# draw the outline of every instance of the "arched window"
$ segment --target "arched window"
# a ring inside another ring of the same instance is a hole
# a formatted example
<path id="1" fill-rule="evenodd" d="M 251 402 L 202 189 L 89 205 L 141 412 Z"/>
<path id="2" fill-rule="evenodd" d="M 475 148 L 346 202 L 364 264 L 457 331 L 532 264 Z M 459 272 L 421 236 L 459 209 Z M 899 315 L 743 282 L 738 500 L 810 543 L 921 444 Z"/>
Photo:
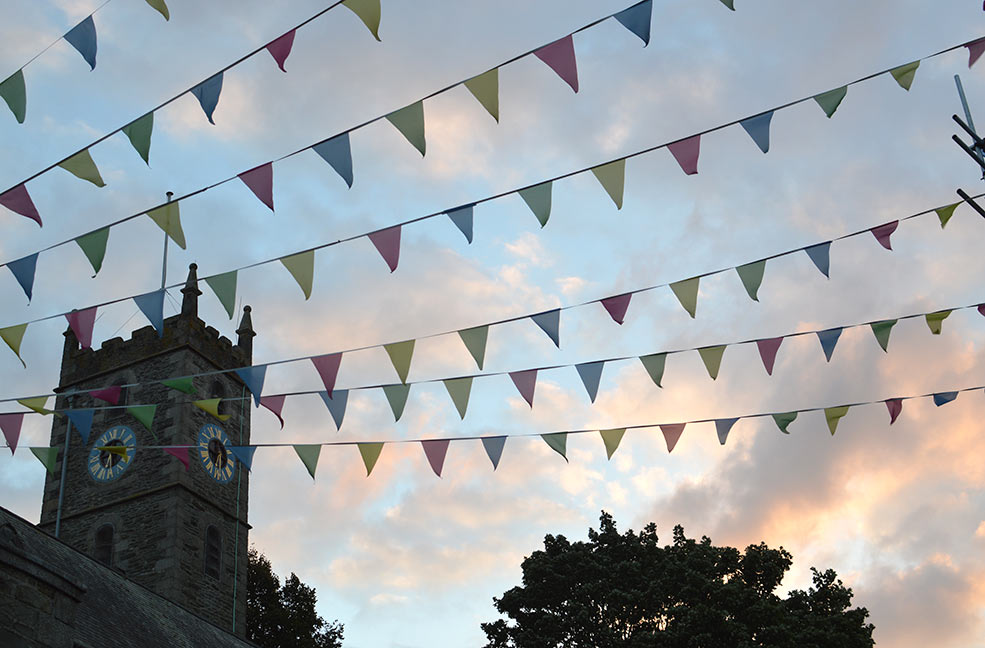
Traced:
<path id="1" fill-rule="evenodd" d="M 217 409 L 220 414 L 228 414 L 228 403 L 226 402 L 227 394 L 223 382 L 218 378 L 213 380 L 210 391 L 210 398 L 221 398 Z"/>
<path id="2" fill-rule="evenodd" d="M 204 570 L 205 574 L 218 580 L 220 578 L 221 568 L 222 542 L 220 533 L 215 526 L 209 526 L 206 531 L 205 546 L 205 553 Z"/>
<path id="3" fill-rule="evenodd" d="M 112 566 L 114 534 L 114 530 L 111 524 L 105 524 L 98 528 L 95 535 L 94 548 L 94 558 L 107 566 Z"/>

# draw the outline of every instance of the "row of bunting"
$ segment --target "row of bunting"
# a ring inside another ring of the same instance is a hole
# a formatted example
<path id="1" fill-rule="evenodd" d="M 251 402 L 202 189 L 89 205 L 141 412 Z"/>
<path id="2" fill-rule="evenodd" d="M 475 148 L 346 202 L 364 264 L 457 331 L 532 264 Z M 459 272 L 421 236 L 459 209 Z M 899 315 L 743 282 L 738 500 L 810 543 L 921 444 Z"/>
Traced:
<path id="1" fill-rule="evenodd" d="M 891 425 L 895 423 L 902 412 L 904 400 L 931 398 L 936 406 L 940 407 L 956 400 L 961 393 L 985 389 L 980 386 L 917 396 L 908 396 L 834 406 L 770 413 L 759 413 L 729 418 L 705 419 L 676 423 L 655 423 L 598 430 L 578 430 L 537 434 L 504 435 L 475 437 L 461 437 L 391 441 L 332 442 L 309 444 L 289 444 L 281 443 L 228 446 L 227 450 L 250 471 L 257 448 L 292 447 L 314 480 L 321 449 L 326 446 L 357 446 L 368 477 L 374 469 L 385 445 L 396 443 L 419 443 L 432 470 L 439 478 L 442 473 L 448 449 L 452 441 L 480 441 L 495 471 L 498 467 L 507 439 L 511 437 L 539 437 L 555 452 L 566 460 L 568 435 L 599 433 L 610 461 L 628 430 L 661 430 L 669 454 L 675 448 L 689 424 L 713 423 L 720 444 L 724 445 L 737 422 L 743 419 L 771 418 L 781 433 L 790 434 L 789 426 L 797 420 L 800 414 L 817 411 L 822 412 L 828 429 L 833 437 L 840 422 L 853 407 L 884 403 L 888 411 Z M 22 414 L 14 415 L 0 415 L 0 426 L 13 453 L 16 449 Z M 59 447 L 29 447 L 31 451 L 51 473 L 56 473 Z M 192 447 L 181 445 L 165 446 L 141 446 L 147 449 L 159 449 L 175 457 L 188 469 Z M 124 460 L 131 460 L 125 446 L 97 446 L 98 450 L 118 455 Z"/>

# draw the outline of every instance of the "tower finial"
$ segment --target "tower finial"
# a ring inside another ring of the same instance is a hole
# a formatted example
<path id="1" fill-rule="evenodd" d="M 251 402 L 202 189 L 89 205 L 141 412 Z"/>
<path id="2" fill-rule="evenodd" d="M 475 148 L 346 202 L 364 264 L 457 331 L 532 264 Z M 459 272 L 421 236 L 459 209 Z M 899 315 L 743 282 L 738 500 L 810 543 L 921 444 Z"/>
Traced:
<path id="1" fill-rule="evenodd" d="M 197 301 L 198 297 L 203 293 L 198 289 L 197 264 L 191 263 L 189 266 L 189 272 L 184 286 L 181 290 L 183 297 L 181 311 L 181 317 L 194 319 L 198 317 Z"/>
<path id="2" fill-rule="evenodd" d="M 245 305 L 243 309 L 243 316 L 236 332 L 238 336 L 238 340 L 237 345 L 245 351 L 252 359 L 252 350 L 253 338 L 257 335 L 252 326 L 251 309 L 250 305 Z"/>

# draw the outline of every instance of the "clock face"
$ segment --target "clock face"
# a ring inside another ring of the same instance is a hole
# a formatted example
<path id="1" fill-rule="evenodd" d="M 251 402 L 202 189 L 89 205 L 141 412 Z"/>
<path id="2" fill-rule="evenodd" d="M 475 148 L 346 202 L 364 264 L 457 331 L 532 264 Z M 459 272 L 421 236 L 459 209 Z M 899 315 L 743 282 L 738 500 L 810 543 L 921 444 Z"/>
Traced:
<path id="1" fill-rule="evenodd" d="M 135 454 L 136 438 L 130 427 L 120 425 L 109 428 L 97 438 L 89 454 L 87 465 L 89 473 L 93 479 L 99 482 L 110 482 L 120 477 L 132 463 Z M 106 450 L 99 450 L 100 447 L 119 447 L 123 450 L 119 453 Z"/>
<path id="2" fill-rule="evenodd" d="M 204 468 L 212 478 L 221 483 L 226 483 L 230 481 L 235 471 L 235 459 L 228 450 L 230 443 L 223 430 L 218 425 L 208 424 L 201 428 L 198 437 L 198 451 L 201 463 Z"/>

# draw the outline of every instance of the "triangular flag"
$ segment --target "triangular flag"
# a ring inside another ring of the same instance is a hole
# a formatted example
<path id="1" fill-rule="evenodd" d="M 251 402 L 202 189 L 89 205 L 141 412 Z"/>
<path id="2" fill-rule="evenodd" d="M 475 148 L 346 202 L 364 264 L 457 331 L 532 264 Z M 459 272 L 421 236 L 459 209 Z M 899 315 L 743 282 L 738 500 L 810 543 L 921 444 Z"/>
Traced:
<path id="1" fill-rule="evenodd" d="M 94 306 L 81 311 L 75 310 L 65 315 L 71 329 L 80 343 L 82 349 L 91 348 L 93 328 L 96 316 L 97 307 Z"/>
<path id="2" fill-rule="evenodd" d="M 600 300 L 600 302 L 605 309 L 616 323 L 622 325 L 624 322 L 625 315 L 632 297 L 633 293 L 626 293 L 621 295 L 611 297 Z"/>
<path id="3" fill-rule="evenodd" d="M 0 329 L 0 337 L 11 349 L 26 368 L 26 364 L 20 356 L 20 349 L 24 335 L 29 324 L 25 323 Z"/>
<path id="4" fill-rule="evenodd" d="M 319 375 L 328 393 L 331 394 L 334 389 L 342 357 L 342 353 L 332 353 L 310 358 L 311 361 Z"/>
<path id="5" fill-rule="evenodd" d="M 164 323 L 163 310 L 165 291 L 161 289 L 156 291 L 133 297 L 134 302 L 156 330 L 157 330 L 159 337 L 163 336 L 163 329 Z"/>
<path id="6" fill-rule="evenodd" d="M 606 164 L 594 167 L 591 170 L 602 186 L 616 205 L 617 209 L 621 209 L 623 204 L 626 159 L 624 158 Z"/>
<path id="7" fill-rule="evenodd" d="M 17 400 L 18 403 L 39 414 L 46 416 L 53 413 L 52 410 L 47 409 L 46 406 L 49 396 L 42 396 L 40 397 L 26 398 Z"/>
<path id="8" fill-rule="evenodd" d="M 338 173 L 351 189 L 354 178 L 349 133 L 346 132 L 312 146 L 312 149 Z"/>
<path id="9" fill-rule="evenodd" d="M 577 67 L 572 35 L 570 35 L 534 51 L 534 55 L 546 64 L 577 93 L 578 85 Z"/>
<path id="10" fill-rule="evenodd" d="M 6 263 L 8 268 L 14 276 L 26 295 L 29 301 L 32 300 L 33 290 L 37 261 L 39 253 L 35 253 L 26 257 Z"/>
<path id="11" fill-rule="evenodd" d="M 153 8 L 159 12 L 167 20 L 169 20 L 170 16 L 168 8 L 166 4 L 165 0 L 145 0 L 149 6 Z"/>
<path id="12" fill-rule="evenodd" d="M 257 198 L 273 211 L 274 210 L 273 195 L 273 179 L 272 162 L 269 162 L 237 175 L 254 194 Z"/>
<path id="13" fill-rule="evenodd" d="M 985 304 L 980 304 L 977 309 L 981 315 L 985 316 Z"/>
<path id="14" fill-rule="evenodd" d="M 894 398 L 883 401 L 886 403 L 890 417 L 890 426 L 896 421 L 902 410 L 903 403 L 901 398 Z"/>
<path id="15" fill-rule="evenodd" d="M 19 70 L 0 82 L 0 95 L 7 104 L 18 123 L 23 123 L 26 115 L 26 87 L 22 70 Z"/>
<path id="16" fill-rule="evenodd" d="M 847 94 L 847 86 L 843 86 L 815 96 L 814 99 L 825 113 L 828 118 L 831 118 Z"/>
<path id="17" fill-rule="evenodd" d="M 95 399 L 101 400 L 112 405 L 118 405 L 122 391 L 122 386 L 117 385 L 105 388 L 89 391 L 89 396 Z"/>
<path id="18" fill-rule="evenodd" d="M 776 355 L 783 340 L 782 336 L 774 338 L 757 340 L 756 342 L 764 367 L 771 377 L 774 366 Z"/>
<path id="19" fill-rule="evenodd" d="M 212 398 L 193 401 L 192 404 L 196 407 L 208 413 L 219 420 L 225 422 L 232 416 L 228 414 L 220 414 L 218 410 L 222 398 Z"/>
<path id="20" fill-rule="evenodd" d="M 193 377 L 183 377 L 181 378 L 170 379 L 161 381 L 161 384 L 165 386 L 187 394 L 194 395 L 196 391 L 193 384 Z"/>
<path id="21" fill-rule="evenodd" d="M 721 0 L 722 3 L 731 10 L 735 12 L 734 4 L 734 0 Z"/>
<path id="22" fill-rule="evenodd" d="M 599 387 L 601 374 L 604 366 L 604 361 L 595 361 L 576 365 L 576 370 L 584 385 L 592 403 L 595 402 Z"/>
<path id="23" fill-rule="evenodd" d="M 620 443 L 627 429 L 623 428 L 618 429 L 600 430 L 600 434 L 604 444 L 607 454 L 607 458 L 610 460 Z"/>
<path id="24" fill-rule="evenodd" d="M 347 404 L 348 390 L 335 390 L 330 392 L 326 391 L 318 392 L 329 411 L 335 424 L 337 431 L 341 428 Z"/>
<path id="25" fill-rule="evenodd" d="M 662 388 L 661 383 L 665 367 L 667 353 L 656 353 L 651 355 L 641 356 L 639 358 L 651 379 L 657 386 Z"/>
<path id="26" fill-rule="evenodd" d="M 485 325 L 468 329 L 458 331 L 460 338 L 476 362 L 479 370 L 483 370 L 484 358 L 488 335 L 489 326 Z"/>
<path id="27" fill-rule="evenodd" d="M 235 305 L 237 286 L 237 280 L 238 270 L 234 270 L 217 275 L 206 277 L 205 281 L 213 291 L 231 319 L 233 318 L 235 311 Z"/>
<path id="28" fill-rule="evenodd" d="M 464 85 L 497 122 L 499 122 L 499 93 L 498 68 L 495 68 L 465 81 Z"/>
<path id="29" fill-rule="evenodd" d="M 785 434 L 789 434 L 788 426 L 797 418 L 798 414 L 797 410 L 792 412 L 780 413 L 771 414 L 779 430 Z"/>
<path id="30" fill-rule="evenodd" d="M 178 459 L 184 467 L 185 471 L 187 471 L 189 466 L 189 461 L 190 447 L 163 447 L 164 452 Z"/>
<path id="31" fill-rule="evenodd" d="M 758 293 L 764 274 L 766 263 L 766 259 L 740 266 L 735 268 L 740 279 L 747 293 L 753 301 L 758 301 Z"/>
<path id="32" fill-rule="evenodd" d="M 849 406 L 839 406 L 837 407 L 831 407 L 823 409 L 826 421 L 832 436 L 835 434 L 839 421 L 849 412 Z"/>
<path id="33" fill-rule="evenodd" d="M 379 30 L 381 19 L 381 4 L 380 0 L 344 0 L 342 4 L 355 13 L 366 26 L 376 39 L 380 42 Z"/>
<path id="34" fill-rule="evenodd" d="M 0 415 L 0 430 L 3 434 L 7 444 L 13 454 L 17 447 L 21 431 L 24 413 L 6 413 Z"/>
<path id="35" fill-rule="evenodd" d="M 885 352 L 888 352 L 888 347 L 891 330 L 898 321 L 894 319 L 892 320 L 888 320 L 870 323 L 870 327 L 880 346 Z"/>
<path id="36" fill-rule="evenodd" d="M 305 466 L 310 475 L 314 479 L 318 460 L 322 446 L 319 444 L 294 444 L 293 448 Z"/>
<path id="37" fill-rule="evenodd" d="M 464 420 L 468 404 L 473 378 L 472 376 L 444 380 L 443 382 L 462 420 Z"/>
<path id="38" fill-rule="evenodd" d="M 942 322 L 951 314 L 952 310 L 945 310 L 926 314 L 925 317 L 927 324 L 932 334 L 937 335 L 941 334 L 942 328 Z"/>
<path id="39" fill-rule="evenodd" d="M 283 257 L 279 259 L 284 266 L 292 275 L 302 290 L 306 300 L 310 297 L 312 290 L 314 266 L 314 250 L 307 251 Z"/>
<path id="40" fill-rule="evenodd" d="M 740 124 L 747 133 L 764 154 L 768 152 L 770 144 L 770 126 L 774 111 L 770 111 L 741 121 Z"/>
<path id="41" fill-rule="evenodd" d="M 246 467 L 250 473 L 252 470 L 252 461 L 257 448 L 257 446 L 228 446 L 228 449 L 232 455 Z"/>
<path id="42" fill-rule="evenodd" d="M 167 203 L 145 213 L 182 249 L 186 249 L 186 244 L 184 232 L 181 224 L 179 202 L 176 201 Z"/>
<path id="43" fill-rule="evenodd" d="M 90 15 L 64 35 L 64 39 L 74 47 L 82 56 L 93 70 L 96 65 L 97 43 L 97 34 L 91 13 Z"/>
<path id="44" fill-rule="evenodd" d="M 736 418 L 731 418 L 727 419 L 717 419 L 715 422 L 716 432 L 721 445 L 725 445 L 728 436 L 733 426 L 740 419 Z"/>
<path id="45" fill-rule="evenodd" d="M 468 243 L 471 244 L 473 240 L 473 216 L 474 204 L 470 204 L 445 212 L 466 238 Z"/>
<path id="46" fill-rule="evenodd" d="M 546 442 L 549 447 L 563 457 L 567 463 L 566 450 L 567 432 L 560 432 L 558 433 L 540 434 L 541 438 Z"/>
<path id="47" fill-rule="evenodd" d="M 435 440 L 422 440 L 421 444 L 429 464 L 436 475 L 440 478 L 450 440 L 446 439 L 437 439 Z"/>
<path id="48" fill-rule="evenodd" d="M 423 101 L 419 100 L 415 103 L 386 115 L 386 119 L 397 128 L 404 137 L 424 156 L 426 152 L 425 123 L 423 107 Z"/>
<path id="49" fill-rule="evenodd" d="M 401 226 L 396 226 L 374 232 L 367 235 L 387 264 L 391 272 L 395 271 L 398 265 L 400 252 Z"/>
<path id="50" fill-rule="evenodd" d="M 493 437 L 480 437 L 484 448 L 492 464 L 495 471 L 501 458 L 507 437 L 505 436 L 497 436 Z"/>
<path id="51" fill-rule="evenodd" d="M 261 393 L 263 388 L 267 366 L 265 365 L 256 365 L 249 367 L 235 370 L 236 375 L 244 382 L 247 388 L 253 396 L 255 407 L 259 407 L 260 403 Z"/>
<path id="52" fill-rule="evenodd" d="M 818 270 L 826 277 L 830 277 L 829 271 L 830 269 L 830 251 L 831 241 L 823 243 L 805 248 L 805 251 Z"/>
<path id="53" fill-rule="evenodd" d="M 223 72 L 219 73 L 194 87 L 191 92 L 198 100 L 209 122 L 214 125 L 213 114 L 217 106 L 222 87 L 223 77 Z"/>
<path id="54" fill-rule="evenodd" d="M 109 454 L 116 455 L 127 460 L 128 449 L 124 446 L 111 445 L 109 446 L 96 446 L 95 449 L 101 452 L 108 452 Z"/>
<path id="55" fill-rule="evenodd" d="M 816 332 L 827 361 L 830 362 L 832 356 L 836 345 L 839 339 L 843 329 L 841 327 Z"/>
<path id="56" fill-rule="evenodd" d="M 718 346 L 704 347 L 697 350 L 710 376 L 713 380 L 717 379 L 723 355 L 727 345 L 720 345 Z"/>
<path id="57" fill-rule="evenodd" d="M 909 90 L 913 81 L 916 72 L 920 64 L 919 60 L 907 64 L 890 70 L 891 74 L 901 88 L 905 90 Z"/>
<path id="58" fill-rule="evenodd" d="M 890 237 L 897 229 L 899 222 L 898 220 L 872 228 L 870 231 L 879 243 L 881 245 L 888 250 L 892 250 Z"/>
<path id="59" fill-rule="evenodd" d="M 400 420 L 406 404 L 410 388 L 410 385 L 404 384 L 394 384 L 392 385 L 386 385 L 382 387 L 387 400 L 390 406 L 396 422 Z"/>
<path id="60" fill-rule="evenodd" d="M 965 44 L 964 46 L 968 48 L 969 52 L 969 58 L 968 67 L 971 68 L 976 61 L 980 58 L 983 52 L 985 52 L 985 37 Z"/>
<path id="61" fill-rule="evenodd" d="M 408 340 L 402 342 L 387 344 L 383 346 L 386 351 L 396 372 L 402 383 L 406 384 L 415 344 L 415 340 Z"/>
<path id="62" fill-rule="evenodd" d="M 92 159 L 88 149 L 84 149 L 57 165 L 80 179 L 88 181 L 98 187 L 104 187 L 105 183 L 102 178 L 97 167 Z"/>
<path id="63" fill-rule="evenodd" d="M 151 138 L 153 130 L 153 111 L 146 114 L 122 128 L 122 131 L 128 138 L 133 147 L 144 161 L 149 165 L 149 155 L 151 143 Z"/>
<path id="64" fill-rule="evenodd" d="M 48 472 L 55 475 L 57 465 L 58 449 L 57 447 L 29 447 L 32 453 L 45 467 Z"/>
<path id="65" fill-rule="evenodd" d="M 696 135 L 667 145 L 668 149 L 681 167 L 685 174 L 689 175 L 698 174 L 697 167 L 700 149 L 700 135 Z"/>
<path id="66" fill-rule="evenodd" d="M 938 407 L 953 401 L 958 397 L 959 392 L 955 391 L 948 392 L 934 393 L 933 396 L 933 402 Z"/>
<path id="67" fill-rule="evenodd" d="M 384 443 L 380 442 L 365 442 L 357 444 L 358 448 L 367 472 L 367 477 L 370 475 L 377 462 L 383 447 Z"/>
<path id="68" fill-rule="evenodd" d="M 152 427 L 157 405 L 138 405 L 127 407 L 126 411 L 139 421 L 147 430 L 153 432 Z"/>
<path id="69" fill-rule="evenodd" d="M 669 284 L 670 287 L 681 304 L 693 319 L 695 319 L 700 277 L 693 277 L 693 278 Z"/>
<path id="70" fill-rule="evenodd" d="M 280 37 L 267 44 L 266 48 L 282 71 L 286 72 L 284 65 L 291 52 L 293 46 L 296 30 L 292 29 Z"/>
<path id="71" fill-rule="evenodd" d="M 23 182 L 5 192 L 0 195 L 0 205 L 14 212 L 31 219 L 38 223 L 39 226 L 43 226 L 41 218 Z"/>
<path id="72" fill-rule="evenodd" d="M 935 211 L 938 216 L 942 230 L 944 228 L 952 216 L 956 208 L 961 203 L 955 203 L 953 204 L 936 209 Z"/>
<path id="73" fill-rule="evenodd" d="M 549 181 L 544 183 L 519 190 L 518 193 L 531 210 L 542 227 L 546 226 L 550 216 L 552 203 L 552 182 Z"/>
<path id="74" fill-rule="evenodd" d="M 530 370 L 518 371 L 510 372 L 509 375 L 511 379 L 523 398 L 527 401 L 530 406 L 533 407 L 533 402 L 538 369 L 532 369 Z"/>
<path id="75" fill-rule="evenodd" d="M 643 1 L 615 14 L 614 18 L 643 41 L 645 48 L 648 44 L 650 39 L 650 32 L 652 9 L 652 0 L 643 0 Z"/>
<path id="76" fill-rule="evenodd" d="M 106 227 L 76 238 L 75 241 L 81 249 L 90 263 L 96 275 L 100 271 L 105 255 L 110 228 Z"/>
<path id="77" fill-rule="evenodd" d="M 276 395 L 272 396 L 261 397 L 260 401 L 260 405 L 267 409 L 276 415 L 280 423 L 281 429 L 284 427 L 284 420 L 282 416 L 282 412 L 286 399 L 286 395 Z"/>
<path id="78" fill-rule="evenodd" d="M 685 428 L 686 423 L 680 423 L 678 424 L 671 424 L 659 425 L 660 429 L 664 436 L 668 451 L 668 453 L 672 452 L 679 440 Z"/>
<path id="79" fill-rule="evenodd" d="M 559 338 L 560 309 L 554 309 L 552 310 L 532 315 L 529 318 L 542 329 L 550 338 L 559 349 Z"/>

